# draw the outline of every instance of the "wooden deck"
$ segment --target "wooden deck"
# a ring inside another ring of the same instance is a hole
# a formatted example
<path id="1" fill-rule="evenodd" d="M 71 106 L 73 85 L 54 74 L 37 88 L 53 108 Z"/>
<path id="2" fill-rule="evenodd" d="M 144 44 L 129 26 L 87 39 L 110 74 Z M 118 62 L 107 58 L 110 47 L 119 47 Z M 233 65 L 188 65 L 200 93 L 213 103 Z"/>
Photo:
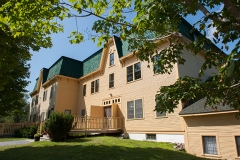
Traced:
<path id="1" fill-rule="evenodd" d="M 27 127 L 32 126 L 40 123 L 34 122 L 22 122 L 20 123 L 0 123 L 0 136 L 9 135 L 14 135 L 14 131 L 17 129 L 23 128 L 25 126 Z"/>
<path id="2" fill-rule="evenodd" d="M 121 117 L 91 117 L 87 116 L 83 117 L 78 116 L 74 116 L 73 129 L 69 132 L 72 133 L 120 133 L 122 132 L 123 122 L 123 118 Z"/>

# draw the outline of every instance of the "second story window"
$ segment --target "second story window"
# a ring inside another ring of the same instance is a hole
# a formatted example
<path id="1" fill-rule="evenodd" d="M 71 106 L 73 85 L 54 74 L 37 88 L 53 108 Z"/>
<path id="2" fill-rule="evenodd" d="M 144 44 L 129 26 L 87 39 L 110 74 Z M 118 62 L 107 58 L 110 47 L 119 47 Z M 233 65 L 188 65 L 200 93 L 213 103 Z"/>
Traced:
<path id="1" fill-rule="evenodd" d="M 39 104 L 38 103 L 38 96 L 39 98 L 38 94 L 35 99 L 35 105 Z"/>
<path id="2" fill-rule="evenodd" d="M 141 63 L 139 62 L 135 64 L 127 67 L 127 82 L 132 82 L 130 81 L 136 80 L 141 78 Z"/>
<path id="3" fill-rule="evenodd" d="M 109 66 L 115 65 L 114 64 L 114 53 L 111 53 L 110 56 Z"/>
<path id="4" fill-rule="evenodd" d="M 35 98 L 32 98 L 32 101 L 31 106 L 32 108 L 35 104 L 34 105 L 35 101 Z"/>
<path id="5" fill-rule="evenodd" d="M 113 88 L 114 86 L 114 73 L 113 73 L 109 75 L 109 88 Z"/>
<path id="6" fill-rule="evenodd" d="M 86 96 L 86 85 L 87 84 L 83 85 L 83 96 Z"/>
<path id="7" fill-rule="evenodd" d="M 52 98 L 54 90 L 54 86 L 52 86 L 50 92 L 50 98 Z"/>
<path id="8" fill-rule="evenodd" d="M 99 90 L 99 79 L 95 80 L 95 92 L 98 92 Z"/>
<path id="9" fill-rule="evenodd" d="M 43 94 L 43 100 L 44 102 L 47 98 L 47 90 L 45 90 Z"/>
<path id="10" fill-rule="evenodd" d="M 99 79 L 96 80 L 91 82 L 91 94 L 95 93 L 99 91 Z"/>
<path id="11" fill-rule="evenodd" d="M 94 93 L 94 81 L 92 81 L 91 84 L 91 94 Z"/>
<path id="12" fill-rule="evenodd" d="M 158 62 L 160 58 L 160 55 L 155 55 L 153 58 L 153 68 L 154 74 L 156 74 L 160 72 L 161 71 L 159 65 L 158 67 Z"/>

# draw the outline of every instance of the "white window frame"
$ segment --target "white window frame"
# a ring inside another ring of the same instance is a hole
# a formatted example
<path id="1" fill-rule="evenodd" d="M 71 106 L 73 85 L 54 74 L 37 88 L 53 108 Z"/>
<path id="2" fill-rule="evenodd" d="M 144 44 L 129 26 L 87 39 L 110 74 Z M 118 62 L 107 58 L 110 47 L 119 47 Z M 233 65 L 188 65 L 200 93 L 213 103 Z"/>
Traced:
<path id="1" fill-rule="evenodd" d="M 109 88 L 114 88 L 114 73 L 109 74 Z M 111 77 L 111 76 L 113 76 Z M 112 79 L 111 79 L 112 78 Z"/>
<path id="2" fill-rule="evenodd" d="M 114 53 L 111 53 L 109 56 L 109 66 L 113 66 L 114 64 Z M 111 59 L 112 56 L 113 59 Z"/>
<path id="3" fill-rule="evenodd" d="M 127 76 L 126 75 L 127 83 L 132 83 L 130 82 L 136 81 L 142 79 L 142 75 L 141 62 L 138 62 L 132 65 L 127 66 L 126 69 L 126 74 Z M 137 78 L 136 80 L 136 72 L 135 65 L 138 65 L 136 64 L 140 64 L 140 72 L 139 70 L 140 74 L 140 78 Z M 132 68 L 132 72 L 130 73 L 128 73 L 128 68 L 131 67 Z M 132 75 L 132 80 L 130 81 L 128 80 L 128 76 L 131 75 Z"/>
<path id="4" fill-rule="evenodd" d="M 143 112 L 144 114 L 143 107 L 143 99 L 141 98 L 139 99 L 131 100 L 127 101 L 127 108 L 126 106 L 127 110 L 127 118 L 128 120 L 137 119 L 143 119 L 144 115 Z M 136 117 L 137 113 L 136 115 L 136 102 L 137 100 L 141 100 L 141 105 L 142 113 L 142 117 Z M 128 111 L 129 113 L 128 104 L 128 103 L 132 102 L 133 100 L 133 118 L 129 118 Z"/>
<path id="5" fill-rule="evenodd" d="M 219 156 L 220 150 L 218 143 L 218 135 L 216 134 L 202 134 L 201 137 L 202 151 L 202 155 L 209 156 Z M 205 153 L 205 148 L 204 144 L 205 146 L 204 141 L 204 137 L 215 137 L 216 142 L 216 146 L 217 154 L 207 153 Z"/>
<path id="6" fill-rule="evenodd" d="M 44 90 L 43 95 L 43 101 L 46 101 L 47 97 L 47 90 Z"/>
<path id="7" fill-rule="evenodd" d="M 83 96 L 86 96 L 87 86 L 85 83 L 83 86 Z"/>

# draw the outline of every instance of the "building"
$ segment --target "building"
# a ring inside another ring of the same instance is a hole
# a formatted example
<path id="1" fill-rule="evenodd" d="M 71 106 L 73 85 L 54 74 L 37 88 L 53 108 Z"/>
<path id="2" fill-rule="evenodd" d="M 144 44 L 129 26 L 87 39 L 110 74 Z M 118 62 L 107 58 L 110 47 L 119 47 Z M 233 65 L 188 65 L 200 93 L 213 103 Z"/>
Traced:
<path id="1" fill-rule="evenodd" d="M 155 96 L 160 86 L 173 84 L 179 77 L 190 76 L 197 77 L 200 68 L 204 61 L 204 54 L 200 54 L 196 55 L 187 50 L 182 50 L 183 56 L 187 62 L 183 65 L 175 64 L 171 74 L 165 74 L 163 75 L 155 73 L 153 64 L 148 67 L 148 62 L 143 62 L 139 60 L 137 55 L 127 50 L 127 43 L 114 36 L 110 40 L 107 47 L 99 50 L 83 61 L 80 61 L 65 57 L 61 57 L 49 68 L 44 68 L 41 70 L 34 89 L 31 93 L 32 101 L 30 109 L 30 121 L 44 121 L 52 111 L 57 111 L 75 115 L 75 123 L 77 131 L 99 132 L 101 133 L 122 132 L 131 139 L 140 140 L 153 140 L 161 142 L 172 142 L 185 143 L 187 151 L 198 156 L 214 157 L 229 158 L 240 156 L 239 147 L 240 138 L 237 134 L 240 130 L 239 123 L 234 117 L 234 111 L 226 110 L 224 115 L 227 121 L 232 116 L 231 120 L 227 123 L 220 125 L 221 121 L 218 121 L 218 117 L 223 117 L 222 111 L 216 112 L 208 111 L 209 116 L 205 116 L 205 113 L 201 111 L 192 111 L 190 106 L 183 109 L 183 105 L 180 101 L 178 106 L 172 114 L 164 113 L 161 114 L 154 111 L 155 107 Z M 184 41 L 194 40 L 194 36 L 189 33 L 192 26 L 185 21 L 183 21 L 179 28 L 183 36 Z M 205 71 L 203 81 L 207 80 L 208 77 L 217 72 L 216 68 Z M 159 45 L 158 51 L 168 46 L 169 42 L 166 37 Z M 225 139 L 228 143 L 220 143 L 220 138 L 224 138 L 227 133 L 232 134 Z M 231 131 L 226 132 L 228 126 L 231 126 Z M 221 132 L 221 136 L 216 137 L 217 132 Z M 203 119 L 208 118 L 212 125 Z M 198 106 L 199 103 L 192 104 Z M 208 127 L 201 127 L 206 125 L 210 126 Z M 211 126 L 220 126 L 218 127 L 210 127 Z M 218 149 L 216 151 L 209 151 Z"/>

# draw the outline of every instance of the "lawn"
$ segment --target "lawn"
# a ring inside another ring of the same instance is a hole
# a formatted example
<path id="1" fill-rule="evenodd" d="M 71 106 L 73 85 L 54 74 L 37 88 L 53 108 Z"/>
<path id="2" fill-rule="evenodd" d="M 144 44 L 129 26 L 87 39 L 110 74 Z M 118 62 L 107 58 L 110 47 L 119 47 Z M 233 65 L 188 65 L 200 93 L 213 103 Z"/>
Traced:
<path id="1" fill-rule="evenodd" d="M 0 138 L 0 142 L 14 141 L 17 140 L 26 140 L 28 138 Z"/>
<path id="2" fill-rule="evenodd" d="M 58 142 L 60 143 L 44 141 L 40 142 L 35 142 L 25 145 L 12 146 L 4 147 L 0 147 L 0 155 L 1 159 L 35 159 L 33 160 L 42 159 L 58 159 L 62 160 L 66 159 L 89 160 L 95 159 L 106 160 L 137 160 L 141 159 L 146 160 L 203 160 L 203 158 L 199 158 L 188 154 L 184 152 L 175 151 L 172 144 L 165 143 L 161 143 L 142 141 L 137 141 L 126 139 L 122 139 L 114 137 L 92 137 L 88 138 L 82 138 L 70 139 L 65 142 Z"/>

